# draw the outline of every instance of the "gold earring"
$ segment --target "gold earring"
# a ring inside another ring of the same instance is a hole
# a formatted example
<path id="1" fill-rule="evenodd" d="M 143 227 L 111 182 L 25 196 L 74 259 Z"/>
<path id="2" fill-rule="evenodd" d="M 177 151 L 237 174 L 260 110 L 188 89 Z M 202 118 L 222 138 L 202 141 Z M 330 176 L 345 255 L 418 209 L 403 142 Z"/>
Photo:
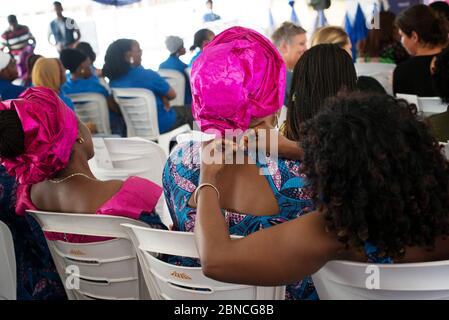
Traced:
<path id="1" fill-rule="evenodd" d="M 77 139 L 77 142 L 80 144 L 82 144 L 86 141 L 81 137 Z"/>

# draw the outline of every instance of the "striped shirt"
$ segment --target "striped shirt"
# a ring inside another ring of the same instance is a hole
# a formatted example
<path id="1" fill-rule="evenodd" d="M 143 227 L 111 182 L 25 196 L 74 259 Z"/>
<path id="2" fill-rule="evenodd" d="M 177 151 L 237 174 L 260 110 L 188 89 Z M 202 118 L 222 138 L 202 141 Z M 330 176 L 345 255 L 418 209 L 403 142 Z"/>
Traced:
<path id="1" fill-rule="evenodd" d="M 28 27 L 23 25 L 19 25 L 13 30 L 10 28 L 2 34 L 2 46 L 9 48 L 11 54 L 15 55 L 19 55 L 21 51 L 28 45 L 30 40 L 34 41 L 34 37 L 30 32 Z"/>

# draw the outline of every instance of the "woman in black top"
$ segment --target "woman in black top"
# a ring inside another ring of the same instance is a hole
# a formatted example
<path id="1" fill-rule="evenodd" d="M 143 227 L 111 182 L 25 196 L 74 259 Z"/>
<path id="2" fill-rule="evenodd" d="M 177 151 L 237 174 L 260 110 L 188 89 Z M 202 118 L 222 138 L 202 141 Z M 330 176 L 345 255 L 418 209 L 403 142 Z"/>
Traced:
<path id="1" fill-rule="evenodd" d="M 436 96 L 432 83 L 430 71 L 430 66 L 433 58 L 447 45 L 449 29 L 448 23 L 444 18 L 440 17 L 431 9 L 427 6 L 423 5 L 416 5 L 402 12 L 395 21 L 400 31 L 402 43 L 406 49 L 412 56 L 411 58 L 397 66 L 394 72 L 393 79 L 393 93 L 412 94 L 424 97 L 429 97 Z"/>

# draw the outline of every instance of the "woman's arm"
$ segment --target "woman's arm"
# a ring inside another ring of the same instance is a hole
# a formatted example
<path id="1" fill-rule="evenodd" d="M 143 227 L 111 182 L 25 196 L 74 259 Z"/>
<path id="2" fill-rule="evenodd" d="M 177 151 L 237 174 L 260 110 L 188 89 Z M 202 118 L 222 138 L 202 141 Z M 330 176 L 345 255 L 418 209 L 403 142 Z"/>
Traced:
<path id="1" fill-rule="evenodd" d="M 275 285 L 291 283 L 312 274 L 321 268 L 327 261 L 337 258 L 337 252 L 341 251 L 343 246 L 339 243 L 334 236 L 325 232 L 325 223 L 321 213 L 315 212 L 264 230 L 259 231 L 244 238 L 236 240 L 231 240 L 229 234 L 228 227 L 221 212 L 217 195 L 214 189 L 210 187 L 203 187 L 198 193 L 198 204 L 195 227 L 195 234 L 203 271 L 206 276 L 220 281 L 258 285 Z M 215 185 L 222 166 L 218 165 L 207 165 L 203 163 L 201 169 L 200 183 L 209 183 Z"/>

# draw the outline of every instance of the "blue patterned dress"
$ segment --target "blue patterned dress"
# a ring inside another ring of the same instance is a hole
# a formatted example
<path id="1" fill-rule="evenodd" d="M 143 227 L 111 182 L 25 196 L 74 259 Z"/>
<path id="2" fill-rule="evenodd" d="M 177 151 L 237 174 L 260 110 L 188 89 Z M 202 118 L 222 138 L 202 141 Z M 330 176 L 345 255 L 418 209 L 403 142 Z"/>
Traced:
<path id="1" fill-rule="evenodd" d="M 6 172 L 3 166 L 0 166 L 0 220 L 7 224 L 12 234 L 16 258 L 17 272 L 17 300 L 52 300 L 67 299 L 64 288 L 54 264 L 43 234 L 39 226 L 35 220 L 29 216 L 19 216 L 15 214 L 16 192 L 16 186 L 15 179 L 9 176 Z"/>
<path id="2" fill-rule="evenodd" d="M 277 201 L 280 211 L 279 215 L 267 216 L 244 215 L 223 210 L 231 235 L 245 236 L 252 233 L 296 218 L 314 210 L 313 201 L 304 187 L 306 182 L 304 175 L 300 174 L 299 170 L 301 163 L 297 161 L 280 159 L 276 161 L 270 158 L 265 157 L 255 161 L 257 166 L 265 171 L 267 180 Z M 163 174 L 163 184 L 165 197 L 173 223 L 173 230 L 189 232 L 194 232 L 196 209 L 189 207 L 188 202 L 199 183 L 200 165 L 199 166 L 200 142 L 191 142 L 176 146 L 166 164 Z M 302 281 L 288 286 L 286 299 L 317 299 L 316 292 L 310 277 Z M 198 261 L 193 259 L 182 257 L 171 257 L 167 260 L 171 263 L 186 266 L 199 266 Z"/>

